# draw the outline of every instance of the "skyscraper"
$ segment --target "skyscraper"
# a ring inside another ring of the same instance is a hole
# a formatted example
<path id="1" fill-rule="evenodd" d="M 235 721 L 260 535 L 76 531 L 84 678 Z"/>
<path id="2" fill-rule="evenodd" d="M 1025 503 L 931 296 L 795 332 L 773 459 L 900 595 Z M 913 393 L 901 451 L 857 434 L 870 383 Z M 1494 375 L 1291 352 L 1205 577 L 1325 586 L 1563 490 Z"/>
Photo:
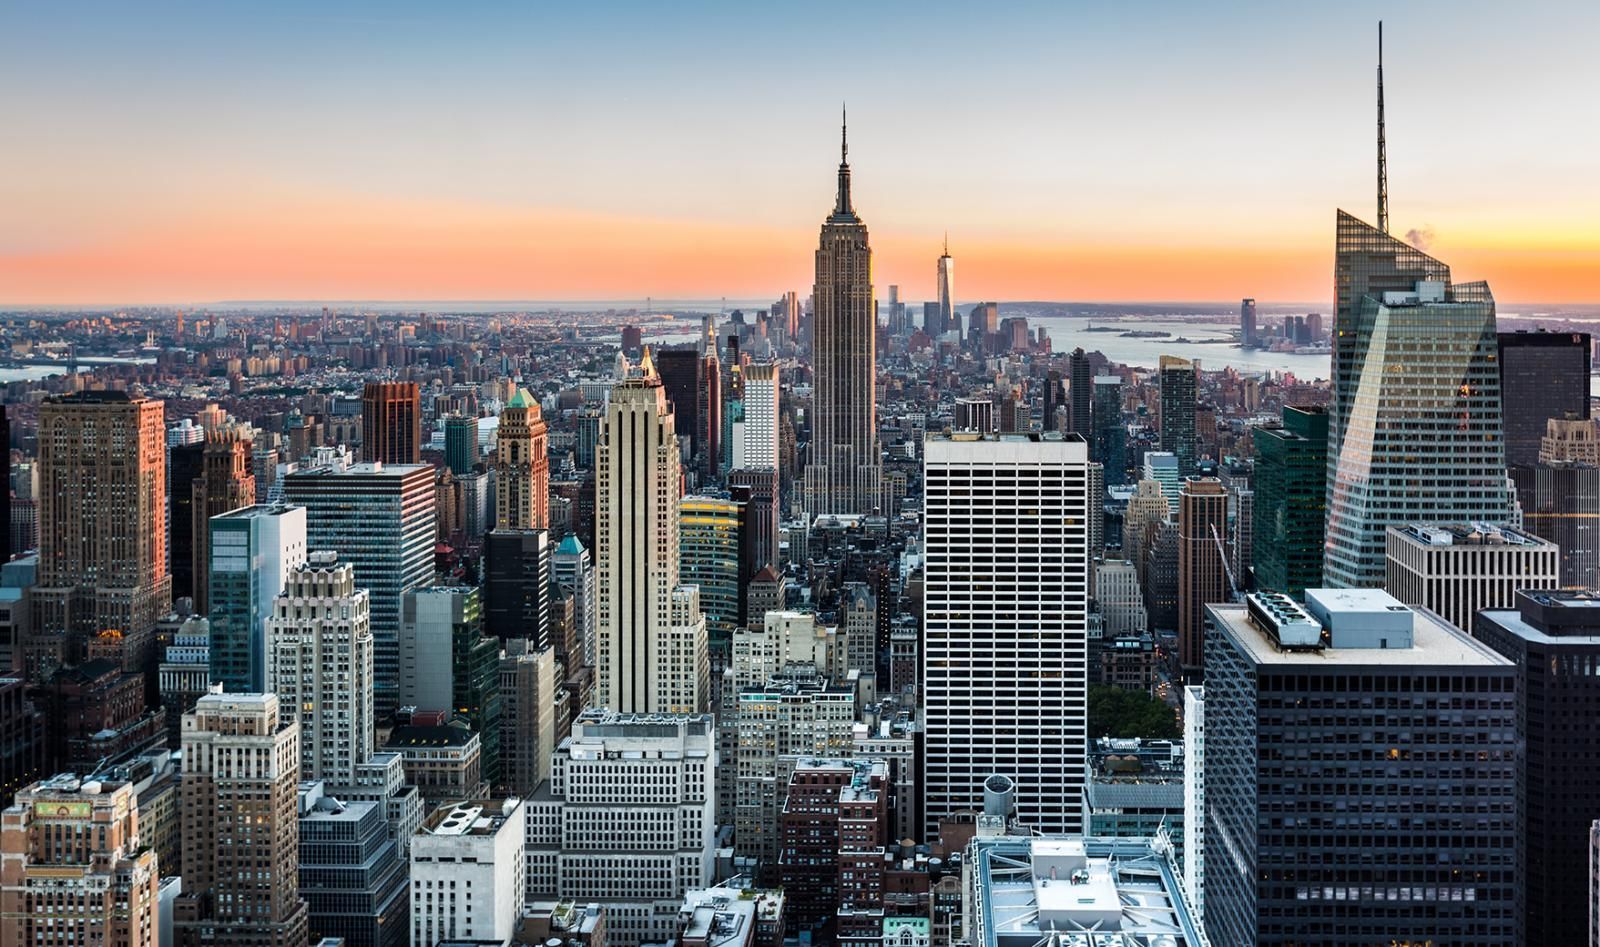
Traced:
<path id="1" fill-rule="evenodd" d="M 356 783 L 356 766 L 369 761 L 375 747 L 375 722 L 373 718 L 373 644 L 368 591 L 356 587 L 353 566 L 338 561 L 336 552 L 316 551 L 292 570 L 282 594 L 275 596 L 267 626 L 269 689 L 300 722 L 301 779 L 343 784 Z"/>
<path id="2" fill-rule="evenodd" d="M 307 560 L 307 520 L 304 508 L 279 505 L 247 507 L 215 517 L 210 522 L 211 559 L 207 569 L 212 590 L 209 648 L 210 682 L 223 685 L 228 693 L 268 691 L 269 644 L 266 625 L 274 613 L 275 599 L 283 593 L 292 575 Z"/>
<path id="3" fill-rule="evenodd" d="M 1242 348 L 1249 348 L 1254 346 L 1256 338 L 1256 325 L 1257 307 L 1255 298 L 1246 298 L 1242 300 L 1240 312 L 1241 326 L 1241 333 L 1240 340 Z"/>
<path id="4" fill-rule="evenodd" d="M 193 586 L 194 609 L 199 615 L 208 612 L 210 519 L 214 517 L 255 504 L 256 485 L 251 466 L 251 442 L 239 426 L 229 425 L 208 430 L 202 454 L 202 474 L 192 485 L 193 495 L 192 513 L 194 533 L 192 551 L 194 557 Z"/>
<path id="5" fill-rule="evenodd" d="M 503 410 L 498 428 L 495 464 L 495 482 L 496 528 L 528 528 L 547 529 L 549 525 L 549 484 L 547 427 L 539 404 L 525 389 L 519 388 Z"/>
<path id="6" fill-rule="evenodd" d="M 814 385 L 809 462 L 805 474 L 804 506 L 808 516 L 867 513 L 878 506 L 882 477 L 876 423 L 875 325 L 870 248 L 867 229 L 852 207 L 846 143 L 842 137 L 835 209 L 822 225 L 820 243 L 815 259 L 814 314 Z"/>
<path id="7" fill-rule="evenodd" d="M 478 459 L 478 419 L 474 416 L 452 415 L 444 419 L 446 465 L 454 475 L 461 476 L 471 473 Z M 502 415 L 500 423 L 504 425 L 507 419 Z"/>
<path id="8" fill-rule="evenodd" d="M 1197 370 L 1191 361 L 1177 357 L 1162 355 L 1159 360 L 1160 396 L 1161 400 L 1160 445 L 1162 450 L 1174 454 L 1177 459 L 1177 470 L 1179 478 L 1194 474 L 1197 455 L 1197 443 L 1195 419 Z"/>
<path id="9" fill-rule="evenodd" d="M 777 362 L 767 362 L 748 365 L 743 370 L 743 407 L 742 436 L 733 446 L 732 467 L 736 469 L 777 469 L 779 456 L 780 376 Z"/>
<path id="10" fill-rule="evenodd" d="M 298 895 L 298 849 L 297 790 L 300 768 L 300 726 L 295 714 L 281 714 L 276 695 L 211 693 L 199 699 L 193 712 L 184 717 L 181 821 L 184 887 L 174 911 L 178 943 L 186 947 L 216 944 L 243 947 L 303 947 L 307 942 L 307 908 Z"/>
<path id="11" fill-rule="evenodd" d="M 1217 478 L 1188 477 L 1181 488 L 1178 527 L 1179 658 L 1187 679 L 1196 677 L 1201 670 L 1204 654 L 1205 607 L 1210 604 L 1228 601 L 1229 581 L 1223 537 L 1227 534 L 1227 492 Z"/>
<path id="12" fill-rule="evenodd" d="M 705 386 L 705 366 L 699 347 L 652 348 L 651 355 L 675 421 L 675 433 L 689 438 L 689 463 L 697 466 L 701 453 L 706 449 L 700 407 L 704 400 L 701 393 Z"/>
<path id="13" fill-rule="evenodd" d="M 954 262 L 948 251 L 948 238 L 946 234 L 943 252 L 938 260 L 936 281 L 938 314 L 938 332 L 929 331 L 930 335 L 936 338 L 956 325 L 955 297 L 953 288 L 954 274 Z"/>
<path id="14" fill-rule="evenodd" d="M 1321 587 L 1326 503 L 1326 459 L 1328 443 L 1328 413 L 1322 406 L 1283 406 L 1281 428 L 1255 427 L 1253 435 L 1256 457 L 1254 480 L 1255 502 L 1252 559 L 1256 587 L 1299 595 L 1306 588 Z"/>
<path id="15" fill-rule="evenodd" d="M 582 651 L 581 655 L 569 657 L 569 661 L 590 666 L 594 666 L 598 615 L 597 580 L 593 564 L 588 551 L 575 534 L 567 534 L 557 547 L 553 562 L 553 583 L 561 588 L 574 602 L 574 619 Z"/>
<path id="16" fill-rule="evenodd" d="M 1324 580 L 1335 587 L 1378 587 L 1384 582 L 1385 529 L 1410 522 L 1507 522 L 1512 512 L 1503 450 L 1494 299 L 1485 283 L 1451 284 L 1448 267 L 1340 211 L 1337 263 L 1341 326 L 1335 352 L 1336 386 L 1330 425 L 1330 476 Z M 1420 270 L 1427 276 L 1403 288 L 1394 284 Z"/>
<path id="17" fill-rule="evenodd" d="M 398 671 L 397 644 L 402 596 L 406 591 L 430 585 L 434 575 L 435 515 L 434 469 L 429 465 L 362 463 L 345 467 L 321 466 L 304 469 L 284 477 L 284 500 L 306 508 L 308 549 L 331 550 L 355 568 L 357 586 L 368 589 L 375 648 L 374 688 L 377 714 L 381 717 L 393 713 Z"/>
<path id="18" fill-rule="evenodd" d="M 485 535 L 483 549 L 483 604 L 485 632 L 503 642 L 511 639 L 526 638 L 533 640 L 535 649 L 551 646 L 550 586 L 552 578 L 552 549 L 549 531 L 540 529 L 495 529 Z"/>
<path id="19" fill-rule="evenodd" d="M 700 607 L 705 616 L 709 643 L 724 646 L 730 641 L 734 628 L 741 623 L 741 603 L 745 583 L 754 573 L 748 566 L 748 548 L 745 528 L 749 512 L 747 505 L 730 498 L 711 496 L 685 496 L 680 503 L 680 581 L 699 588 Z"/>
<path id="20" fill-rule="evenodd" d="M 480 590 L 475 587 L 435 586 L 411 590 L 404 596 L 399 647 L 400 682 L 399 702 L 425 710 L 441 710 L 466 720 L 481 739 L 481 777 L 492 785 L 500 779 L 500 743 L 502 715 L 499 681 L 500 642 L 484 634 Z"/>
<path id="21" fill-rule="evenodd" d="M 1206 638 L 1204 706 L 1204 921 L 1211 944 L 1297 944 L 1316 947 L 1365 943 L 1520 944 L 1513 892 L 1526 882 L 1514 869 L 1516 730 L 1516 670 L 1512 663 L 1438 618 L 1409 609 L 1379 590 L 1308 590 L 1304 609 L 1284 595 L 1248 597 L 1248 605 L 1210 605 L 1213 628 Z"/>
<path id="22" fill-rule="evenodd" d="M 370 463 L 377 462 L 389 464 L 416 464 L 420 462 L 422 435 L 420 390 L 415 382 L 366 383 L 363 393 L 363 459 Z"/>
<path id="23" fill-rule="evenodd" d="M 174 600 L 193 596 L 196 570 L 206 567 L 204 562 L 196 562 L 194 555 L 195 530 L 194 503 L 194 486 L 201 478 L 204 467 L 204 432 L 199 426 L 190 425 L 187 429 L 175 428 L 169 431 L 167 475 L 168 509 L 168 551 L 171 575 L 171 595 Z M 180 437 L 197 436 L 197 440 L 173 443 L 172 434 L 181 429 L 194 432 Z"/>
<path id="24" fill-rule="evenodd" d="M 1094 430 L 1092 442 L 1092 458 L 1102 464 L 1107 486 L 1128 483 L 1126 440 L 1126 428 L 1123 423 L 1121 376 L 1097 376 L 1093 379 L 1092 424 Z"/>
<path id="25" fill-rule="evenodd" d="M 1586 419 L 1590 418 L 1589 374 L 1592 342 L 1589 333 L 1516 332 L 1498 332 L 1497 341 L 1506 462 L 1510 466 L 1536 464 L 1548 420 Z"/>
<path id="26" fill-rule="evenodd" d="M 956 435 L 932 436 L 925 442 L 926 528 L 923 672 L 926 696 L 924 774 L 927 828 L 933 829 L 939 819 L 980 804 L 984 779 L 999 773 L 1017 782 L 1019 816 L 1041 832 L 1069 832 L 1079 828 L 1086 742 L 1090 476 L 1087 444 L 1076 435 Z"/>
<path id="27" fill-rule="evenodd" d="M 500 759 L 501 781 L 510 793 L 524 798 L 534 793 L 549 777 L 550 759 L 558 743 L 555 734 L 555 718 L 557 678 L 553 648 L 536 649 L 528 639 L 510 639 L 499 658 L 499 691 L 501 703 Z"/>
<path id="28" fill-rule="evenodd" d="M 1069 431 L 1080 435 L 1091 444 L 1094 438 L 1092 423 L 1093 401 L 1093 387 L 1090 362 L 1084 350 L 1080 347 L 1074 350 L 1069 357 L 1068 401 L 1069 405 Z"/>
<path id="29" fill-rule="evenodd" d="M 137 635 L 149 631 L 170 606 L 170 578 L 167 572 L 163 402 L 118 391 L 88 391 L 48 400 L 40 407 L 38 438 L 40 549 L 37 582 L 32 591 L 31 635 L 58 660 L 77 660 L 84 638 L 110 628 Z"/>
<path id="30" fill-rule="evenodd" d="M 692 616 L 678 599 L 680 590 L 693 599 L 692 590 L 679 587 L 679 455 L 674 416 L 648 350 L 639 369 L 613 387 L 598 453 L 596 530 L 599 603 L 597 650 L 597 699 L 602 707 L 625 713 L 694 712 L 702 709 L 709 694 L 709 670 L 705 624 L 695 601 Z"/>
<path id="31" fill-rule="evenodd" d="M 1538 463 L 1531 465 L 1511 465 L 1510 470 L 1522 516 L 1523 527 L 1530 533 L 1553 542 L 1560 548 L 1560 585 L 1564 588 L 1600 588 L 1600 465 L 1600 440 L 1592 420 L 1549 420 Z"/>

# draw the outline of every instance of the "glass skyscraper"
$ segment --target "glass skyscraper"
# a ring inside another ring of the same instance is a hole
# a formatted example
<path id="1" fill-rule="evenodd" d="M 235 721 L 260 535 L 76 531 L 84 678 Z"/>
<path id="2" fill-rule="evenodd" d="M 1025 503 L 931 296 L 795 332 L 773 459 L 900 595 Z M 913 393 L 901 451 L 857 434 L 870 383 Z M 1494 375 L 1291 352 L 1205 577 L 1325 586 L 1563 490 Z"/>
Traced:
<path id="1" fill-rule="evenodd" d="M 1160 444 L 1162 450 L 1174 454 L 1178 461 L 1177 474 L 1180 479 L 1195 473 L 1196 449 L 1196 429 L 1195 420 L 1197 371 L 1192 361 L 1172 356 L 1161 356 L 1159 363 L 1160 395 L 1161 399 Z"/>
<path id="2" fill-rule="evenodd" d="M 1120 376 L 1096 376 L 1093 380 L 1092 414 L 1093 418 L 1092 458 L 1103 465 L 1105 482 L 1108 486 L 1125 484 L 1128 480 L 1127 473 L 1126 428 L 1123 423 L 1122 410 L 1122 389 Z"/>
<path id="3" fill-rule="evenodd" d="M 284 592 L 290 574 L 307 560 L 307 510 L 289 506 L 250 506 L 210 518 L 209 582 L 211 587 L 209 609 L 210 641 L 210 682 L 223 684 L 228 693 L 257 693 L 267 690 L 265 625 L 273 610 L 274 598 Z"/>
<path id="4" fill-rule="evenodd" d="M 1486 283 L 1451 284 L 1448 266 L 1340 211 L 1336 255 L 1335 390 L 1330 427 L 1327 534 L 1323 581 L 1334 587 L 1382 587 L 1384 580 L 1386 528 L 1410 522 L 1506 522 L 1512 514 L 1503 447 L 1494 300 Z"/>
<path id="5" fill-rule="evenodd" d="M 1252 559 L 1256 587 L 1285 592 L 1295 595 L 1322 584 L 1328 438 L 1328 414 L 1321 406 L 1284 406 L 1282 428 L 1256 428 L 1253 433 L 1256 456 L 1254 484 Z"/>
<path id="6" fill-rule="evenodd" d="M 1507 465 L 1532 465 L 1538 463 L 1541 443 L 1549 419 L 1588 419 L 1590 415 L 1589 377 L 1591 336 L 1587 333 L 1517 332 L 1498 333 L 1498 348 L 1506 458 Z"/>

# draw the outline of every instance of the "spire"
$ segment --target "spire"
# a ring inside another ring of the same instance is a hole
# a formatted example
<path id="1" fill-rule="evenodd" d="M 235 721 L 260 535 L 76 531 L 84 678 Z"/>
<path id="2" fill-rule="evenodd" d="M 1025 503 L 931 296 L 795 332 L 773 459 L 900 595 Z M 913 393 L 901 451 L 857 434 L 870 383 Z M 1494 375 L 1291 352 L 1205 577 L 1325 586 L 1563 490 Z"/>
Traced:
<path id="1" fill-rule="evenodd" d="M 649 346 L 645 345 L 643 348 L 640 366 L 641 373 L 641 377 L 648 379 L 657 377 L 656 371 Z"/>
<path id="2" fill-rule="evenodd" d="M 838 169 L 838 188 L 835 208 L 831 219 L 853 221 L 857 220 L 851 203 L 850 190 L 850 172 L 847 160 L 848 147 L 847 142 L 847 115 L 842 104 L 841 121 L 841 162 Z"/>
<path id="3" fill-rule="evenodd" d="M 943 256 L 949 258 L 948 247 L 948 231 L 946 230 L 944 234 L 943 247 Z"/>
<path id="4" fill-rule="evenodd" d="M 1377 187 L 1377 228 L 1386 234 L 1390 231 L 1388 201 L 1385 116 L 1382 55 L 1382 21 L 1379 21 L 1378 28 L 1377 103 L 1377 142 L 1378 150 Z"/>

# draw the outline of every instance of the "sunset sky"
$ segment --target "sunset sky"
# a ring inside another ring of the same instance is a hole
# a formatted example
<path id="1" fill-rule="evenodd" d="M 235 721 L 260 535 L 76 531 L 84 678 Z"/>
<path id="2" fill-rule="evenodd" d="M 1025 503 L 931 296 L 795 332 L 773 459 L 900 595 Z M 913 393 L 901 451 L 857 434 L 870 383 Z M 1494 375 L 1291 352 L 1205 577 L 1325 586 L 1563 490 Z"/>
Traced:
<path id="1" fill-rule="evenodd" d="M 961 299 L 1326 301 L 1336 206 L 1373 218 L 1375 21 L 1385 19 L 1393 230 L 1418 229 L 1461 278 L 1488 278 L 1501 301 L 1600 303 L 1600 3 L 1578 3 L 820 3 L 528 3 L 6 3 L 0 17 L 0 304 L 195 303 L 221 300 L 759 298 L 809 289 L 817 229 L 832 205 L 840 100 L 849 100 L 855 204 L 871 230 L 880 296 L 895 282 L 909 301 L 929 295 L 942 234 L 948 228 Z"/>

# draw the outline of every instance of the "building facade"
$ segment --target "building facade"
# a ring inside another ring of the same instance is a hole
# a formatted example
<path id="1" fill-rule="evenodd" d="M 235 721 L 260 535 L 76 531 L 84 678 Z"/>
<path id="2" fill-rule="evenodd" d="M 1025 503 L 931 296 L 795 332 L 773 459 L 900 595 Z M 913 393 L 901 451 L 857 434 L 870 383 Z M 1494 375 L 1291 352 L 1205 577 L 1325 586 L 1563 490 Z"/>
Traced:
<path id="1" fill-rule="evenodd" d="M 502 411 L 496 436 L 495 471 L 495 528 L 500 529 L 548 529 L 550 525 L 549 506 L 549 453 L 547 428 L 539 403 L 524 389 L 519 388 Z"/>
<path id="2" fill-rule="evenodd" d="M 1413 524 L 1388 529 L 1385 590 L 1407 605 L 1428 608 L 1462 630 L 1472 630 L 1479 609 L 1512 607 L 1518 592 L 1525 589 L 1552 589 L 1558 587 L 1560 550 L 1552 543 L 1511 527 L 1457 524 Z"/>
<path id="3" fill-rule="evenodd" d="M 1285 405 L 1282 410 L 1282 427 L 1256 427 L 1252 434 L 1256 457 L 1253 480 L 1254 499 L 1252 553 L 1251 560 L 1256 587 L 1298 595 L 1306 588 L 1321 587 L 1326 503 L 1328 416 L 1325 407 Z"/>
<path id="4" fill-rule="evenodd" d="M 266 624 L 273 615 L 276 597 L 283 593 L 292 574 L 308 560 L 307 511 L 301 507 L 281 506 L 249 506 L 210 519 L 209 560 L 206 565 L 211 602 L 209 655 L 211 683 L 221 683 L 228 692 L 259 692 L 267 690 L 267 666 L 270 647 L 266 637 Z"/>
<path id="5" fill-rule="evenodd" d="M 1227 530 L 1227 492 L 1216 478 L 1189 477 L 1181 488 L 1178 527 L 1178 622 L 1180 662 L 1187 676 L 1199 676 L 1203 667 L 1204 654 L 1205 606 L 1228 600 L 1230 581 L 1223 537 Z"/>
<path id="6" fill-rule="evenodd" d="M 415 465 L 421 462 L 422 432 L 422 414 L 420 390 L 416 382 L 375 382 L 365 384 L 362 397 L 362 458 L 369 463 Z"/>
<path id="7" fill-rule="evenodd" d="M 1537 462 L 1548 420 L 1590 420 L 1589 374 L 1593 341 L 1588 333 L 1539 332 L 1498 332 L 1497 341 L 1506 463 L 1510 465 L 1531 465 Z"/>

